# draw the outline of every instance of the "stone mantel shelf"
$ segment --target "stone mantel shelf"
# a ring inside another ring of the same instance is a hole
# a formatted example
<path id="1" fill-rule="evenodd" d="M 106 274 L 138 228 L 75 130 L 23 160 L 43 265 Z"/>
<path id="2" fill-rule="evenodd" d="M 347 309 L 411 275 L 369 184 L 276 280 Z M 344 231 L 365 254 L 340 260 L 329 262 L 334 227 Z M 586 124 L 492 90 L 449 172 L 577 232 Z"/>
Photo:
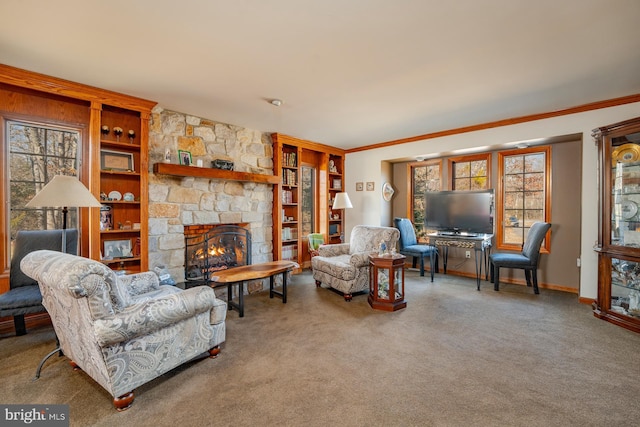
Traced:
<path id="1" fill-rule="evenodd" d="M 155 163 L 153 167 L 154 174 L 160 174 L 184 177 L 188 176 L 212 179 L 217 179 L 239 181 L 272 184 L 276 184 L 280 183 L 280 176 L 258 174 L 225 170 L 219 169 L 189 166 L 165 163 Z"/>

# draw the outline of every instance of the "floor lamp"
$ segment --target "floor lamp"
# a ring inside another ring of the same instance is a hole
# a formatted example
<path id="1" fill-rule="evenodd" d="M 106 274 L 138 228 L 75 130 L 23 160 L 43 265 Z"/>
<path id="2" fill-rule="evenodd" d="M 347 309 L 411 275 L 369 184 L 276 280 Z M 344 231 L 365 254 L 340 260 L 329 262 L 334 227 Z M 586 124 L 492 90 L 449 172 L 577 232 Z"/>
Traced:
<path id="1" fill-rule="evenodd" d="M 66 252 L 66 236 L 68 209 L 70 207 L 101 207 L 101 204 L 95 197 L 75 176 L 56 175 L 53 179 L 42 188 L 25 206 L 30 208 L 41 207 L 62 207 L 63 217 L 62 232 L 62 252 Z"/>
<path id="2" fill-rule="evenodd" d="M 25 206 L 30 208 L 41 207 L 63 207 L 63 212 L 62 237 L 61 252 L 66 253 L 66 245 L 67 241 L 66 236 L 68 209 L 70 207 L 101 207 L 101 203 L 93 195 L 77 178 L 72 176 L 56 175 L 53 179 L 42 188 Z M 34 380 L 39 378 L 43 366 L 47 359 L 56 353 L 63 354 L 56 334 L 56 348 L 44 357 L 38 366 Z"/>
<path id="3" fill-rule="evenodd" d="M 332 210 L 345 209 L 349 208 L 353 208 L 352 204 L 347 193 L 345 192 L 340 192 L 335 195 L 334 204 L 333 202 Z M 340 237 L 341 242 L 345 241 L 344 240 L 344 235 L 342 231 Z M 344 221 L 344 215 L 343 218 Z"/>

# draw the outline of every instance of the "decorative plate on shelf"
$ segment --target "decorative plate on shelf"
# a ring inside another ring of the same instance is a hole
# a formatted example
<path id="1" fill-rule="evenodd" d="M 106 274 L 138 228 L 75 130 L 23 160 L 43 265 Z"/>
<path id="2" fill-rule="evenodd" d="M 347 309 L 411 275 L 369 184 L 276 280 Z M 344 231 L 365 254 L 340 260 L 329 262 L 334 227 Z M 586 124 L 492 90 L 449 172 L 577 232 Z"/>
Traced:
<path id="1" fill-rule="evenodd" d="M 614 165 L 618 162 L 622 163 L 626 163 L 633 162 L 640 160 L 640 146 L 632 143 L 628 143 L 620 146 L 615 149 L 612 153 L 612 161 Z"/>
<path id="2" fill-rule="evenodd" d="M 120 192 L 116 191 L 111 191 L 108 195 L 108 196 L 110 200 L 118 201 L 122 199 L 122 195 Z"/>
<path id="3" fill-rule="evenodd" d="M 622 217 L 625 219 L 629 219 L 634 217 L 638 212 L 638 205 L 634 202 L 630 200 L 624 200 L 621 205 L 621 209 Z"/>
<path id="4" fill-rule="evenodd" d="M 135 199 L 133 193 L 127 192 L 123 195 L 123 200 L 126 201 L 134 201 Z"/>

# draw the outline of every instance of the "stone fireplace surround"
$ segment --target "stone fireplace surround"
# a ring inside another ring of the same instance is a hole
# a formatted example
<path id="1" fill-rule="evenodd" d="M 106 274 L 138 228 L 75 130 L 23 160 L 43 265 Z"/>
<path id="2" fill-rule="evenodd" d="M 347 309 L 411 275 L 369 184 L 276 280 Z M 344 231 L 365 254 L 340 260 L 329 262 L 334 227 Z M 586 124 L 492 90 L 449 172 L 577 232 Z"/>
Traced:
<path id="1" fill-rule="evenodd" d="M 194 164 L 200 158 L 206 167 L 215 159 L 233 160 L 236 171 L 273 175 L 273 151 L 271 138 L 269 134 L 204 119 L 156 107 L 152 112 L 150 123 L 149 148 L 149 265 L 151 269 L 163 264 L 178 283 L 185 279 L 184 263 L 185 249 L 184 225 L 246 223 L 252 237 L 252 249 L 251 258 L 253 263 L 272 261 L 272 214 L 273 204 L 272 185 L 259 183 L 230 181 L 191 177 L 176 177 L 152 174 L 153 163 L 163 162 L 166 149 L 170 151 L 172 163 L 178 163 L 178 149 L 191 152 Z M 249 293 L 263 290 L 262 280 L 247 286 Z"/>

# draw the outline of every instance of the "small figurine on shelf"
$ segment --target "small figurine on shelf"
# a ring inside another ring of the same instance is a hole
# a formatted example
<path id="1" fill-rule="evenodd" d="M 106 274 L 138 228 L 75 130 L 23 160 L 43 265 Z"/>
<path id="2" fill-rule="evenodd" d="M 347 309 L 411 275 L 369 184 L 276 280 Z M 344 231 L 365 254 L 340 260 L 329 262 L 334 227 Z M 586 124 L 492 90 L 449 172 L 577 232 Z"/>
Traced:
<path id="1" fill-rule="evenodd" d="M 119 142 L 120 138 L 120 137 L 123 133 L 123 129 L 119 127 L 115 127 L 114 126 L 113 131 L 116 137 L 116 141 Z"/>
<path id="2" fill-rule="evenodd" d="M 386 253 L 386 248 L 387 250 L 386 244 L 385 242 L 381 242 L 379 248 L 379 256 L 384 256 Z"/>
<path id="3" fill-rule="evenodd" d="M 101 128 L 101 133 L 104 135 L 108 135 L 110 131 L 110 130 L 109 126 L 105 125 L 104 124 Z"/>
<path id="4" fill-rule="evenodd" d="M 168 147 L 165 151 L 164 158 L 164 163 L 171 163 L 171 151 Z"/>
<path id="5" fill-rule="evenodd" d="M 132 145 L 134 143 L 134 139 L 136 135 L 134 130 L 130 129 L 128 132 L 129 141 Z"/>

